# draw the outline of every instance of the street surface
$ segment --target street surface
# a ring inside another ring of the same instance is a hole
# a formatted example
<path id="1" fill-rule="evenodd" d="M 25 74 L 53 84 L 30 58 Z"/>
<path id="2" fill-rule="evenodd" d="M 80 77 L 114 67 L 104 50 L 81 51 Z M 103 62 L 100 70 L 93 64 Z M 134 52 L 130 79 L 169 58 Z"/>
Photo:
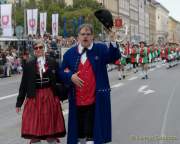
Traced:
<path id="1" fill-rule="evenodd" d="M 135 74 L 131 71 L 128 72 L 126 79 L 122 80 L 118 80 L 118 75 L 116 69 L 109 72 L 109 76 L 112 90 L 111 100 L 112 104 L 112 135 L 113 139 L 112 144 L 180 144 L 180 116 L 179 112 L 180 106 L 180 65 L 177 66 L 170 69 L 166 69 L 165 65 L 160 63 L 154 68 L 150 69 L 149 74 L 150 79 L 146 80 L 142 80 L 139 72 Z M 20 135 L 21 114 L 17 114 L 15 111 L 15 104 L 19 86 L 20 82 L 21 75 L 16 75 L 9 78 L 0 79 L 0 144 L 26 144 L 29 142 L 21 138 Z M 62 104 L 65 120 L 67 125 L 68 107 L 68 103 L 66 102 Z M 66 137 L 60 140 L 62 144 L 66 144 Z"/>

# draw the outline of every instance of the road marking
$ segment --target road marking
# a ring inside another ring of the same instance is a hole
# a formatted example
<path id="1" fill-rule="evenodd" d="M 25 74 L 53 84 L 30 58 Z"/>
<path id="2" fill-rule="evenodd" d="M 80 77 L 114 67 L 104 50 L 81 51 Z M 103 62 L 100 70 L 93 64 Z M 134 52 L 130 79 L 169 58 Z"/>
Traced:
<path id="1" fill-rule="evenodd" d="M 150 94 L 156 92 L 153 90 L 149 89 L 145 90 L 148 86 L 149 85 L 145 85 L 141 86 L 138 90 L 138 92 L 144 93 L 144 95 Z"/>
<path id="2" fill-rule="evenodd" d="M 179 85 L 178 82 L 177 82 L 175 86 L 172 91 L 172 92 L 168 100 L 167 106 L 166 109 L 164 116 L 164 117 L 161 129 L 161 136 L 165 136 L 165 131 L 167 120 L 168 115 L 170 107 L 171 104 L 174 96 L 175 91 L 178 85 Z M 162 141 L 160 141 L 160 144 L 162 144 Z"/>
<path id="3" fill-rule="evenodd" d="M 111 89 L 119 87 L 125 85 L 123 83 L 119 83 L 114 85 L 113 86 L 112 84 Z"/>
<path id="4" fill-rule="evenodd" d="M 150 94 L 156 92 L 154 90 L 148 89 L 149 90 L 145 91 L 144 92 L 145 95 Z"/>
<path id="5" fill-rule="evenodd" d="M 6 99 L 17 96 L 19 94 L 17 93 L 9 95 L 1 97 L 0 96 L 0 101 Z"/>
<path id="6" fill-rule="evenodd" d="M 135 76 L 133 77 L 132 77 L 128 79 L 129 81 L 134 80 L 138 78 L 139 77 Z"/>
<path id="7" fill-rule="evenodd" d="M 147 88 L 148 86 L 149 85 L 145 85 L 141 86 L 138 90 L 138 92 L 145 92 L 143 90 Z"/>
<path id="8" fill-rule="evenodd" d="M 156 69 L 154 68 L 153 68 L 148 71 L 154 71 Z"/>

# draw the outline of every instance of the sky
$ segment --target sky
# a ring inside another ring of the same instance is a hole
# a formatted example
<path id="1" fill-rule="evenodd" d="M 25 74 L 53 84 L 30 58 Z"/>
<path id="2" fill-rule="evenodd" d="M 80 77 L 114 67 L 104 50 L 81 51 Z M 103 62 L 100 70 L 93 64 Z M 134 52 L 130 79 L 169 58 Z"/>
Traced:
<path id="1" fill-rule="evenodd" d="M 180 0 L 155 0 L 159 2 L 160 2 L 163 6 L 169 10 L 169 15 L 171 16 L 178 21 L 180 21 L 180 4 L 179 6 Z"/>

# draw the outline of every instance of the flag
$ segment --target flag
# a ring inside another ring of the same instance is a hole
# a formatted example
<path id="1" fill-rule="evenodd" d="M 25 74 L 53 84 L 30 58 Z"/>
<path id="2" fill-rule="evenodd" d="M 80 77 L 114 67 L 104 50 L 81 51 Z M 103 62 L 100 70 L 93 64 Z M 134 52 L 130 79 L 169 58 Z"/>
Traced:
<path id="1" fill-rule="evenodd" d="M 67 37 L 66 24 L 66 17 L 63 17 L 63 37 L 67 38 L 65 37 Z"/>
<path id="2" fill-rule="evenodd" d="M 46 32 L 47 20 L 47 13 L 45 12 L 41 13 L 40 14 L 40 26 L 39 24 L 40 28 L 40 34 L 42 38 L 45 32 Z"/>
<path id="3" fill-rule="evenodd" d="M 52 35 L 53 37 L 58 35 L 58 16 L 60 15 L 56 14 L 52 14 Z"/>
<path id="4" fill-rule="evenodd" d="M 75 37 L 76 33 L 76 18 L 73 18 L 72 24 L 73 26 L 73 34 Z"/>
<path id="5" fill-rule="evenodd" d="M 1 27 L 3 31 L 2 37 L 3 36 L 11 36 L 13 35 L 12 22 L 12 4 L 3 4 L 1 5 L 0 6 L 1 20 Z"/>
<path id="6" fill-rule="evenodd" d="M 37 25 L 38 13 L 38 9 L 27 9 L 27 19 L 28 31 L 28 35 L 36 35 L 37 33 Z"/>
<path id="7" fill-rule="evenodd" d="M 82 23 L 83 25 L 83 17 L 81 15 L 78 19 L 78 28 Z"/>

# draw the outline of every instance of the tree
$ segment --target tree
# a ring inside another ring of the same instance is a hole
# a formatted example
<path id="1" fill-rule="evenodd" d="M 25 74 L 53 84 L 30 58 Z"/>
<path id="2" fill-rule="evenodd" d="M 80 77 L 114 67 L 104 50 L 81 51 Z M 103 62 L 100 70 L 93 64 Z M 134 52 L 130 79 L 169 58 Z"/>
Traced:
<path id="1" fill-rule="evenodd" d="M 74 0 L 74 5 L 72 6 L 66 6 L 64 2 L 64 0 L 38 0 L 40 1 L 33 0 L 29 0 L 29 1 L 24 4 L 26 5 L 17 6 L 15 13 L 16 21 L 17 24 L 19 25 L 23 25 L 24 23 L 24 9 L 27 8 L 38 8 L 39 13 L 40 12 L 45 11 L 47 12 L 47 31 L 50 32 L 51 32 L 51 17 L 53 13 L 58 13 L 59 15 L 59 26 L 61 34 L 62 34 L 63 22 L 63 17 L 66 17 L 67 25 L 67 32 L 70 34 L 74 34 L 72 26 L 72 23 L 73 19 L 77 19 L 76 20 L 81 16 L 83 17 L 83 21 L 87 23 L 92 23 L 94 27 L 95 34 L 97 34 L 99 33 L 101 29 L 101 25 L 94 15 L 94 11 L 95 11 L 100 8 L 102 8 L 102 5 L 96 2 L 96 0 Z M 77 26 L 76 24 L 76 28 L 77 30 Z"/>
<path id="2" fill-rule="evenodd" d="M 15 11 L 16 25 L 22 25 L 23 27 L 24 23 L 24 8 L 19 6 L 17 6 Z"/>

